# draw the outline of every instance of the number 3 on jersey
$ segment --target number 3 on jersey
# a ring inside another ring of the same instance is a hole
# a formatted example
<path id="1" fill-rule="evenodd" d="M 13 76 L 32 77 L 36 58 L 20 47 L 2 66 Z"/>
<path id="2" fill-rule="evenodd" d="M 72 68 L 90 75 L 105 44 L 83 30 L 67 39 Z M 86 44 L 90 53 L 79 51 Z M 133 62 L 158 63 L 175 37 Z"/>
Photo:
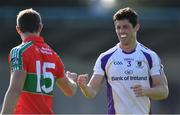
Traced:
<path id="1" fill-rule="evenodd" d="M 52 73 L 51 72 L 47 72 L 46 70 L 47 68 L 51 69 L 55 69 L 55 65 L 54 63 L 44 62 L 42 65 L 42 70 L 43 74 L 41 79 L 41 75 L 41 63 L 40 61 L 36 61 L 36 65 L 37 79 L 37 86 L 36 90 L 37 92 L 41 92 L 44 91 L 45 93 L 49 93 L 53 91 L 54 81 L 54 77 Z M 43 80 L 50 79 L 51 82 L 49 87 L 47 87 L 44 83 L 42 86 L 41 80 L 42 78 Z"/>

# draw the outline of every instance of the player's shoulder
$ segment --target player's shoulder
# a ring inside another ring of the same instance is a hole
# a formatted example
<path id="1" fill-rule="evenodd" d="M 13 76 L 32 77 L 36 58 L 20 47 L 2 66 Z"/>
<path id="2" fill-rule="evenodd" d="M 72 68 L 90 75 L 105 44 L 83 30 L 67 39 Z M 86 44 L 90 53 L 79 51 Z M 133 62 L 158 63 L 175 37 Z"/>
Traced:
<path id="1" fill-rule="evenodd" d="M 46 48 L 43 48 L 47 50 L 45 51 L 50 53 L 47 54 L 52 54 L 54 56 L 59 57 L 59 56 L 55 50 L 48 44 L 46 42 Z"/>
<path id="2" fill-rule="evenodd" d="M 112 54 L 116 51 L 117 51 L 118 48 L 116 44 L 115 46 L 109 49 L 104 52 L 101 53 L 101 56 L 111 55 Z"/>
<path id="3" fill-rule="evenodd" d="M 153 50 L 147 47 L 140 43 L 138 43 L 138 45 L 141 52 L 142 50 L 142 52 L 151 56 L 157 56 L 157 53 Z"/>
<path id="4" fill-rule="evenodd" d="M 20 45 L 16 46 L 15 47 L 11 49 L 10 54 L 13 55 L 17 55 L 22 53 L 30 47 L 33 43 L 31 42 L 27 42 L 25 43 L 21 43 Z"/>

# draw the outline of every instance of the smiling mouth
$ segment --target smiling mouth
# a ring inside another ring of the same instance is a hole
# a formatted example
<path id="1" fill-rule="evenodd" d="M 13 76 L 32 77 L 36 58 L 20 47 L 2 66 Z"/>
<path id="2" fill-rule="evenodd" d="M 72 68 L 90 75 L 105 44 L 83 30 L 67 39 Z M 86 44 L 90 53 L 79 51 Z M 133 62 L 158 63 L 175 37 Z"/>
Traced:
<path id="1" fill-rule="evenodd" d="M 120 38 L 126 38 L 128 36 L 124 34 L 120 36 L 122 37 Z"/>

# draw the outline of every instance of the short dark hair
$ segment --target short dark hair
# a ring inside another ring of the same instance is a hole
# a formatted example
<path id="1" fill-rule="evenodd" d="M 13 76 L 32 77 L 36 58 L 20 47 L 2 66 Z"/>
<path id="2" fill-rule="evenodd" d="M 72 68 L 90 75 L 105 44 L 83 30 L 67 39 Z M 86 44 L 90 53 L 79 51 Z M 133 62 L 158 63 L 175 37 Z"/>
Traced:
<path id="1" fill-rule="evenodd" d="M 116 12 L 113 17 L 113 21 L 116 22 L 114 21 L 120 20 L 127 19 L 132 25 L 134 28 L 137 24 L 138 22 L 139 24 L 138 15 L 132 8 L 128 7 L 121 9 Z"/>
<path id="2" fill-rule="evenodd" d="M 36 11 L 31 8 L 29 9 L 27 9 L 20 11 L 18 15 L 17 14 L 17 18 L 16 22 L 17 20 L 17 25 L 23 33 L 27 32 L 34 33 L 32 32 L 37 32 L 40 25 L 42 23 L 40 14 Z"/>

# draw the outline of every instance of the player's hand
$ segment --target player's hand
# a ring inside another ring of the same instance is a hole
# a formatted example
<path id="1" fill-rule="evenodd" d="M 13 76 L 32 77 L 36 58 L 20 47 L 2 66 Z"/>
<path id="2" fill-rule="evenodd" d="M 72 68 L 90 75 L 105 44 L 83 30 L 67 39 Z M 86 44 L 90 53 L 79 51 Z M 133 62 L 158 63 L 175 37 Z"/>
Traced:
<path id="1" fill-rule="evenodd" d="M 131 88 L 134 92 L 137 98 L 138 97 L 146 96 L 146 90 L 147 88 L 142 87 L 142 86 L 138 84 L 131 87 Z"/>
<path id="2" fill-rule="evenodd" d="M 77 80 L 77 84 L 82 88 L 86 87 L 88 82 L 88 74 L 82 74 L 78 76 Z"/>
<path id="3" fill-rule="evenodd" d="M 77 81 L 77 73 L 72 73 L 68 71 L 66 73 L 66 77 L 70 78 L 71 79 L 75 82 Z"/>

